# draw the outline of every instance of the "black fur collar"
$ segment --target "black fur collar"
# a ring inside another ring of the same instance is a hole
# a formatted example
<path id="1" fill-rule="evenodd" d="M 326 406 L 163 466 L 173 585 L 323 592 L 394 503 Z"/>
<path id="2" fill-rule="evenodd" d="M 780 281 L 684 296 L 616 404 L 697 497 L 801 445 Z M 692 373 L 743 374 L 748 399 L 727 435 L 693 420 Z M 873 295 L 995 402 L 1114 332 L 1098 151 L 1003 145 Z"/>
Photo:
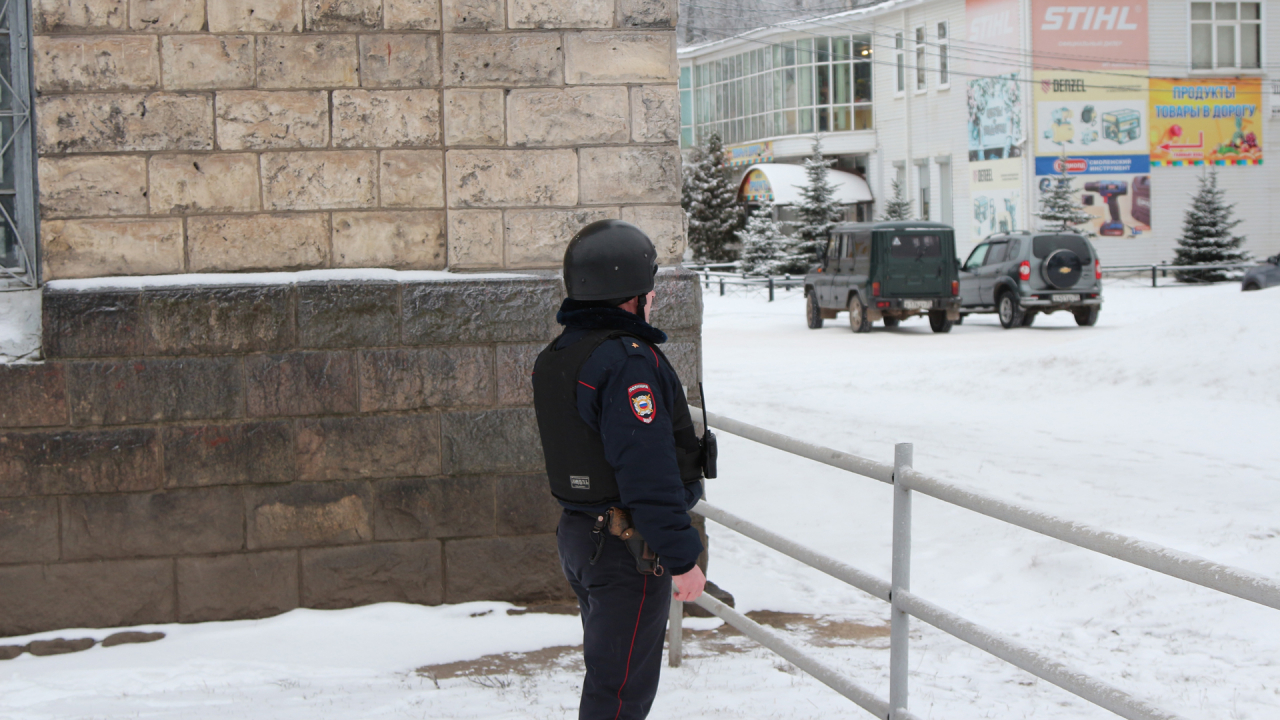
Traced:
<path id="1" fill-rule="evenodd" d="M 564 300 L 556 317 L 557 323 L 573 328 L 623 330 L 653 344 L 661 344 L 667 341 L 667 335 L 662 331 L 650 325 L 634 314 L 616 307 L 601 307 L 588 303 L 567 299 Z"/>

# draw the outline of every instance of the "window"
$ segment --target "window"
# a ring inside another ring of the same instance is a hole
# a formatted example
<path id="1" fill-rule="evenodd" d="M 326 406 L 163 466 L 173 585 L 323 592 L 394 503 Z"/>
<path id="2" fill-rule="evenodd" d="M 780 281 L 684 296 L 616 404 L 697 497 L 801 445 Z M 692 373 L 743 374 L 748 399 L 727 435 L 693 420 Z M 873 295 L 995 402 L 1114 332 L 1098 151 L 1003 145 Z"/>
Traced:
<path id="1" fill-rule="evenodd" d="M 990 244 L 980 244 L 973 250 L 963 266 L 963 269 L 971 271 L 981 266 L 990 247 Z"/>
<path id="2" fill-rule="evenodd" d="M 984 265 L 996 265 L 1005 261 L 1008 244 L 1004 242 L 997 243 L 992 243 L 985 259 Z"/>
<path id="3" fill-rule="evenodd" d="M 34 287 L 38 284 L 35 238 L 32 132 L 30 117 L 30 68 L 28 63 L 27 2 L 6 2 L 0 8 L 0 290 L 9 287 Z"/>
<path id="4" fill-rule="evenodd" d="M 938 81 L 940 87 L 949 87 L 949 45 L 948 26 L 946 22 L 939 22 L 937 26 L 939 69 L 939 77 Z"/>
<path id="5" fill-rule="evenodd" d="M 803 38 L 717 60 L 699 62 L 690 70 L 691 87 L 686 91 L 681 74 L 682 142 L 686 135 L 701 144 L 714 132 L 719 132 L 725 144 L 746 143 L 781 135 L 872 129 L 872 107 L 871 40 L 869 34 Z M 692 107 L 692 118 L 683 108 Z M 689 133 L 684 132 L 687 120 Z"/>
<path id="6" fill-rule="evenodd" d="M 925 235 L 923 236 L 895 236 L 890 243 L 890 254 L 892 258 L 907 259 L 916 259 L 926 257 L 941 257 L 941 245 L 939 236 L 933 235 Z"/>
<path id="7" fill-rule="evenodd" d="M 930 170 L 928 162 L 917 165 L 919 182 L 918 183 L 920 198 L 920 218 L 924 220 L 930 220 Z"/>
<path id="8" fill-rule="evenodd" d="M 1261 69 L 1261 2 L 1192 2 L 1190 14 L 1192 68 L 1198 70 L 1221 69 Z"/>
<path id="9" fill-rule="evenodd" d="M 905 89 L 905 66 L 904 39 L 902 33 L 895 33 L 895 40 L 897 76 L 896 92 L 903 93 Z"/>
<path id="10" fill-rule="evenodd" d="M 681 68 L 679 81 L 681 130 L 680 139 L 680 147 L 685 148 L 693 146 L 694 105 L 692 89 L 692 68 L 687 66 Z"/>
<path id="11" fill-rule="evenodd" d="M 915 86 L 917 91 L 923 91 L 927 88 L 926 75 L 925 49 L 926 47 L 925 30 L 922 26 L 915 29 L 915 66 L 916 84 Z"/>
<path id="12" fill-rule="evenodd" d="M 940 194 L 940 221 L 946 224 L 952 224 L 953 220 L 953 203 L 952 188 L 951 165 L 948 157 L 946 162 L 939 162 Z"/>

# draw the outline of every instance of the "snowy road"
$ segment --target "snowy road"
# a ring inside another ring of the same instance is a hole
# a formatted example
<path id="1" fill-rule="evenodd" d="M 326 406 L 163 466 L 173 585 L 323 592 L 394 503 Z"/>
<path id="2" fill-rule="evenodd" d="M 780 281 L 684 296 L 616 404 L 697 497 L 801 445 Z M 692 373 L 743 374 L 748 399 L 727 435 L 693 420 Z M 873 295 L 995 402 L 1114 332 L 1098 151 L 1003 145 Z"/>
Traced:
<path id="1" fill-rule="evenodd" d="M 1152 288 L 1119 280 L 1109 283 L 1098 328 L 1077 328 L 1068 314 L 1039 318 L 1034 328 L 1003 331 L 991 316 L 974 317 L 948 335 L 933 335 L 921 319 L 855 336 L 841 319 L 816 332 L 804 327 L 801 298 L 783 292 L 772 305 L 759 296 L 706 297 L 704 375 L 710 409 L 757 425 L 888 462 L 895 442 L 914 442 L 916 467 L 985 492 L 1275 577 L 1280 570 L 1280 290 L 1243 294 L 1234 286 Z M 171 636 L 158 643 L 0 662 L 0 720 L 126 717 L 199 720 L 218 718 L 567 718 L 575 715 L 578 669 L 570 662 L 491 679 L 427 679 L 411 671 L 422 665 L 580 642 L 575 617 L 505 614 L 500 603 L 434 608 L 386 605 L 338 612 L 299 611 L 264 621 L 162 627 Z M 1176 581 L 926 499 L 915 500 L 913 591 L 1189 718 L 1270 720 L 1280 716 L 1280 613 Z M 708 500 L 882 577 L 889 576 L 890 488 L 721 434 L 721 477 L 710 485 Z M 695 642 L 684 668 L 666 671 L 652 718 L 764 718 L 867 717 L 851 704 L 766 653 L 738 642 L 738 652 L 714 654 L 711 642 Z M 926 719 L 1114 717 L 916 622 L 912 642 L 912 710 Z M 710 577 L 735 594 L 740 609 L 810 613 L 878 627 L 888 621 L 884 605 L 713 524 Z M 818 650 L 881 695 L 887 695 L 887 641 L 880 635 Z"/>

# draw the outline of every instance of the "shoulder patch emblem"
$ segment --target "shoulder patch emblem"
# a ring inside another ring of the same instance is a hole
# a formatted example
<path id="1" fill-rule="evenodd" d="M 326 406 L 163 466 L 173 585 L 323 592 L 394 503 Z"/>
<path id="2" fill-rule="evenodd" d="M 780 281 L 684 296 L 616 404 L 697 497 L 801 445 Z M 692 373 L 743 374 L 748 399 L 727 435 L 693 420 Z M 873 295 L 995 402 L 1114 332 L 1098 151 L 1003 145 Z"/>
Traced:
<path id="1" fill-rule="evenodd" d="M 652 422 L 656 413 L 656 405 L 652 390 L 648 384 L 640 383 L 628 387 L 628 396 L 633 414 L 643 423 L 648 424 Z"/>

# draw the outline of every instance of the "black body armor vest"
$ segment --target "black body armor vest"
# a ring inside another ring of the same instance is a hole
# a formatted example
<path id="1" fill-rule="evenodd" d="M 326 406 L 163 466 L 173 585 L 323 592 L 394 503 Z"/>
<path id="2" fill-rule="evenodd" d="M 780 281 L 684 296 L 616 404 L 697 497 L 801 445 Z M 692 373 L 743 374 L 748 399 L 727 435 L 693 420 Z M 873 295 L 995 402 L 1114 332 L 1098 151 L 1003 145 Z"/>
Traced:
<path id="1" fill-rule="evenodd" d="M 551 491 L 556 498 L 570 504 L 591 505 L 621 501 L 613 467 L 607 462 L 602 439 L 580 416 L 577 404 L 578 377 L 580 369 L 595 350 L 606 341 L 622 337 L 634 338 L 650 347 L 667 363 L 660 350 L 640 338 L 622 330 L 596 330 L 565 348 L 555 350 L 558 338 L 543 350 L 536 360 L 533 379 L 534 401 Z M 682 481 L 687 484 L 702 480 L 701 450 L 685 395 L 677 385 L 672 422 L 677 462 Z"/>

